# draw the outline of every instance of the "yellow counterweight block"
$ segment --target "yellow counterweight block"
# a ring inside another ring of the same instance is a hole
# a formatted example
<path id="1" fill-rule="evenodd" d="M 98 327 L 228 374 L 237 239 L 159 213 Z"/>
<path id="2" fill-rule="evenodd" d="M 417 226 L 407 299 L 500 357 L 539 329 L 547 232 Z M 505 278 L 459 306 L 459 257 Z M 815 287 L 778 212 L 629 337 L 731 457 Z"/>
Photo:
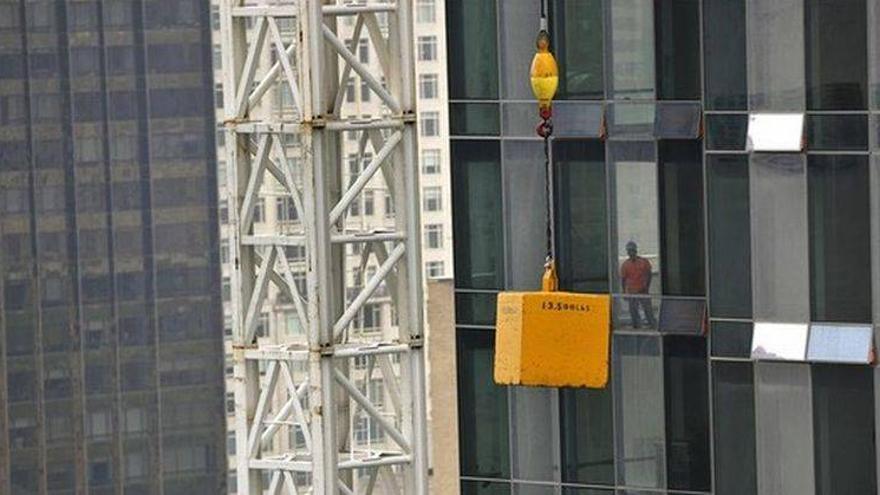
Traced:
<path id="1" fill-rule="evenodd" d="M 498 295 L 495 352 L 494 381 L 501 385 L 604 388 L 608 382 L 610 323 L 610 296 L 602 295 L 542 291 L 538 292 L 505 292 Z"/>

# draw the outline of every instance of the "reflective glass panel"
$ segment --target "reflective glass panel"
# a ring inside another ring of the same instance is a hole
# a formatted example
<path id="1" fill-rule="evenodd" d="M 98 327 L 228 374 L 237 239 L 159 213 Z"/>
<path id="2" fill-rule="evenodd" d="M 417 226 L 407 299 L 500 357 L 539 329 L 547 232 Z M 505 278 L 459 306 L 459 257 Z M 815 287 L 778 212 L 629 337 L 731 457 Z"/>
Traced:
<path id="1" fill-rule="evenodd" d="M 874 431 L 873 369 L 869 367 L 857 366 L 813 365 L 812 372 L 814 437 L 816 462 L 816 495 L 834 495 L 844 493 L 876 493 L 876 453 L 873 436 L 869 433 Z"/>
<path id="2" fill-rule="evenodd" d="M 866 115 L 809 115 L 807 119 L 807 146 L 809 150 L 833 150 L 856 151 L 868 149 L 868 123 Z"/>
<path id="3" fill-rule="evenodd" d="M 672 100 L 699 99 L 701 94 L 700 85 L 700 8 L 698 0 L 665 0 L 655 3 L 655 26 L 657 99 Z"/>
<path id="4" fill-rule="evenodd" d="M 810 326 L 810 333 L 807 358 L 811 361 L 834 362 L 869 364 L 873 358 L 873 331 L 871 326 L 867 325 L 862 326 L 852 325 L 829 325 L 815 324 Z"/>
<path id="5" fill-rule="evenodd" d="M 461 495 L 510 495 L 511 491 L 510 483 L 497 483 L 485 481 L 462 481 L 460 487 L 461 491 Z"/>
<path id="6" fill-rule="evenodd" d="M 664 413 L 659 404 L 664 404 L 663 380 L 664 369 L 659 337 L 615 334 L 613 344 L 615 425 L 617 483 L 625 486 L 656 488 L 666 488 L 666 446 Z"/>
<path id="7" fill-rule="evenodd" d="M 752 323 L 748 322 L 712 321 L 710 325 L 710 338 L 712 345 L 712 355 L 716 357 L 730 357 L 749 358 L 751 353 L 752 329 Z"/>
<path id="8" fill-rule="evenodd" d="M 705 96 L 706 108 L 710 110 L 747 110 L 746 70 L 746 0 L 703 0 L 703 40 L 704 44 Z"/>
<path id="9" fill-rule="evenodd" d="M 614 485 L 613 416 L 611 387 L 603 389 L 560 389 L 560 410 L 562 458 L 562 481 L 571 483 Z"/>
<path id="10" fill-rule="evenodd" d="M 487 325 L 495 325 L 497 293 L 468 293 L 456 291 L 455 298 L 456 324 Z"/>
<path id="11" fill-rule="evenodd" d="M 547 233 L 546 214 L 546 197 L 544 156 L 542 143 L 535 141 L 505 141 L 503 145 L 503 167 L 506 225 L 515 226 L 508 233 L 507 263 L 509 279 L 506 285 L 508 289 L 525 290 L 537 290 L 540 286 L 541 271 L 537 267 L 542 267 L 546 256 Z"/>
<path id="12" fill-rule="evenodd" d="M 450 111 L 449 118 L 449 133 L 454 136 L 462 135 L 479 136 L 498 136 L 500 129 L 499 106 L 494 103 L 452 103 L 449 107 Z"/>
<path id="13" fill-rule="evenodd" d="M 705 295 L 705 265 L 704 261 L 702 147 L 699 141 L 671 140 L 658 142 L 659 160 L 661 263 L 664 295 L 696 296 Z"/>
<path id="14" fill-rule="evenodd" d="M 747 0 L 749 51 L 748 55 L 749 69 L 750 109 L 769 111 L 790 111 L 803 110 L 805 105 L 804 21 L 803 0 Z"/>
<path id="15" fill-rule="evenodd" d="M 496 15 L 495 1 L 487 1 L 451 0 L 446 2 L 447 45 L 449 76 L 449 95 L 451 99 L 490 99 L 498 97 L 498 69 Z"/>
<path id="16" fill-rule="evenodd" d="M 792 324 L 756 322 L 753 329 L 751 357 L 755 359 L 805 361 L 808 336 L 808 324 Z"/>
<path id="17" fill-rule="evenodd" d="M 710 490 L 710 459 L 708 384 L 708 369 L 706 363 L 706 339 L 684 336 L 667 336 L 663 340 L 665 386 L 664 395 L 666 402 L 666 434 L 667 482 L 670 489 L 705 491 Z"/>
<path id="18" fill-rule="evenodd" d="M 540 11 L 540 0 L 519 0 L 512 2 L 498 2 L 501 31 L 501 63 L 503 92 L 502 96 L 507 99 L 526 99 L 530 100 L 534 98 L 527 75 L 530 62 L 535 53 L 535 48 L 537 28 L 536 17 Z M 564 70 L 565 66 L 560 64 L 560 69 Z M 464 72 L 464 77 L 470 76 Z"/>
<path id="19" fill-rule="evenodd" d="M 659 204 L 658 191 L 658 175 L 653 142 L 610 142 L 610 160 L 612 203 L 614 209 L 612 215 L 612 241 L 611 266 L 617 276 L 613 277 L 613 291 L 631 294 L 659 294 L 661 290 L 661 246 L 658 219 Z"/>
<path id="20" fill-rule="evenodd" d="M 567 290 L 582 292 L 608 292 L 608 251 L 607 232 L 606 173 L 604 144 L 597 140 L 583 141 L 555 141 L 553 149 L 555 171 L 556 229 L 556 249 L 559 260 L 558 267 L 561 287 Z"/>
<path id="21" fill-rule="evenodd" d="M 492 478 L 509 478 L 508 397 L 507 388 L 494 385 L 493 379 L 494 334 L 490 331 L 457 329 L 458 394 L 460 463 L 462 475 Z"/>
<path id="22" fill-rule="evenodd" d="M 707 150 L 724 150 L 741 151 L 745 150 L 747 130 L 748 116 L 744 114 L 708 114 L 705 116 L 706 138 L 706 146 Z"/>
<path id="23" fill-rule="evenodd" d="M 870 322 L 871 318 L 870 225 L 870 190 L 868 157 L 855 155 L 811 155 L 808 159 L 809 182 L 810 258 L 810 276 L 811 320 L 818 321 Z"/>
<path id="24" fill-rule="evenodd" d="M 513 387 L 511 396 L 512 406 L 513 477 L 518 480 L 539 481 L 557 481 L 560 472 L 559 461 L 559 449 L 556 441 L 558 426 L 554 420 L 554 394 L 552 389 L 536 387 Z"/>
<path id="25" fill-rule="evenodd" d="M 867 108 L 867 45 L 866 0 L 806 0 L 804 4 L 806 55 L 807 109 L 812 110 L 854 110 Z"/>
<path id="26" fill-rule="evenodd" d="M 807 215 L 805 169 L 804 159 L 801 155 L 779 154 L 752 154 L 750 162 L 750 180 L 753 302 L 755 319 L 770 321 L 807 322 L 809 318 L 809 269 L 807 237 Z"/>
<path id="27" fill-rule="evenodd" d="M 453 227 L 454 231 L 456 287 L 465 288 L 503 288 L 502 193 L 502 184 L 499 146 L 497 142 L 463 141 L 452 141 L 453 209 Z"/>
<path id="28" fill-rule="evenodd" d="M 713 423 L 715 462 L 715 494 L 720 495 L 756 495 L 755 405 L 754 400 L 753 367 L 752 363 L 712 362 L 713 380 Z"/>
<path id="29" fill-rule="evenodd" d="M 706 159 L 708 215 L 708 225 L 710 292 L 710 315 L 717 317 L 731 317 L 750 318 L 752 313 L 750 255 L 751 249 L 749 199 L 749 176 L 748 157 L 744 155 L 709 155 Z"/>
<path id="30" fill-rule="evenodd" d="M 805 364 L 783 363 L 756 363 L 755 367 L 757 451 L 757 471 L 758 493 L 780 495 L 814 495 L 814 458 L 812 406 L 810 388 L 810 367 Z"/>
<path id="31" fill-rule="evenodd" d="M 655 81 L 654 54 L 654 2 L 646 0 L 615 0 L 609 3 L 611 28 L 609 33 L 610 47 L 609 55 L 611 72 L 610 77 L 611 95 L 612 99 L 649 99 L 654 97 Z"/>
<path id="32" fill-rule="evenodd" d="M 561 99 L 600 99 L 604 96 L 603 23 L 604 12 L 602 0 L 584 0 L 576 1 L 554 0 L 551 4 L 551 25 L 554 30 L 555 48 L 561 71 L 559 89 L 557 97 Z"/>

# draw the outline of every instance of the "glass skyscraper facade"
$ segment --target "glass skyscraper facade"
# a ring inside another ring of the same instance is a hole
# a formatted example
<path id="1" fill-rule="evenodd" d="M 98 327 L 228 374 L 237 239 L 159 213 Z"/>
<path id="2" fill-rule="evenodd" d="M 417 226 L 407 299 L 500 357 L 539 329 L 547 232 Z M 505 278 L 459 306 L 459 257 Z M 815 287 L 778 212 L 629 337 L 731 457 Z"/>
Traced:
<path id="1" fill-rule="evenodd" d="M 1 0 L 0 5 L 0 305 L 0 494 L 223 494 L 226 478 L 222 330 L 209 0 L 93 0 L 89 1 Z"/>
<path id="2" fill-rule="evenodd" d="M 880 384 L 870 347 L 880 318 L 880 1 L 871 0 L 548 0 L 551 34 L 560 69 L 553 143 L 555 247 L 562 289 L 612 295 L 611 383 L 603 390 L 498 387 L 492 381 L 495 297 L 500 290 L 539 290 L 545 244 L 543 143 L 533 132 L 539 118 L 527 78 L 541 11 L 538 0 L 447 0 L 447 20 L 456 306 L 461 485 L 463 494 L 578 495 L 678 493 L 730 495 L 875 494 L 878 475 L 876 430 Z M 762 151 L 760 142 L 791 130 L 776 125 L 767 133 L 758 125 L 768 112 L 804 118 L 792 151 Z"/>

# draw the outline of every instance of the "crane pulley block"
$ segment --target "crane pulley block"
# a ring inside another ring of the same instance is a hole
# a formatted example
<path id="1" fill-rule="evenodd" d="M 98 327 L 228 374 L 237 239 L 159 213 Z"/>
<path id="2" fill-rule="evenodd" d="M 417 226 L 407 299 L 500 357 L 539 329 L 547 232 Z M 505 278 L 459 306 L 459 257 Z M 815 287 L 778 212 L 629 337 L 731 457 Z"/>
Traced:
<path id="1" fill-rule="evenodd" d="M 608 380 L 610 325 L 610 296 L 552 291 L 504 292 L 499 294 L 497 306 L 494 377 L 496 384 L 511 385 L 605 388 Z"/>

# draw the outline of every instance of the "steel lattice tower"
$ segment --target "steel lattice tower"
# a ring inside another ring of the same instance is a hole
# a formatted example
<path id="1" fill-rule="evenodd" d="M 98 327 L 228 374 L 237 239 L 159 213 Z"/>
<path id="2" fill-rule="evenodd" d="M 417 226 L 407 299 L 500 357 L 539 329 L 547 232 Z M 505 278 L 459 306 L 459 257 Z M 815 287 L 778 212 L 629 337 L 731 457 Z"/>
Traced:
<path id="1" fill-rule="evenodd" d="M 379 485 L 386 493 L 427 494 L 427 444 L 423 351 L 423 286 L 420 253 L 420 233 L 411 0 L 398 0 L 388 3 L 338 3 L 332 0 L 266 1 L 222 0 L 220 11 L 228 198 L 229 210 L 237 475 L 238 493 L 335 494 L 371 493 Z M 256 335 L 257 320 L 271 284 L 293 301 L 301 326 L 307 330 L 308 342 L 259 344 Z M 345 212 L 374 176 L 384 179 L 394 207 L 394 229 L 359 231 L 346 227 Z M 294 203 L 300 221 L 297 228 L 268 235 L 254 232 L 255 207 L 264 182 L 272 182 Z M 353 325 L 359 311 L 380 287 L 389 291 L 398 321 L 394 334 L 383 333 L 381 340 L 363 338 Z M 356 74 L 384 104 L 384 114 L 367 118 L 341 117 L 340 109 L 348 79 Z M 359 61 L 354 49 L 341 40 L 336 21 L 345 15 L 354 18 L 354 40 L 360 40 L 363 32 L 378 57 L 381 74 Z M 343 184 L 341 143 L 343 133 L 357 133 L 360 160 L 371 147 L 372 157 L 358 176 Z M 389 440 L 380 448 L 359 448 L 350 441 L 348 429 L 354 414 L 364 414 Z M 379 269 L 359 287 L 346 289 L 344 247 L 357 243 L 362 267 L 373 258 Z M 252 109 L 273 89 L 281 88 L 293 109 L 282 117 L 260 118 Z M 378 405 L 353 377 L 354 360 L 367 369 L 359 377 L 381 376 L 388 400 Z M 304 252 L 305 284 L 297 283 L 292 268 L 291 247 Z M 267 448 L 281 434 L 295 439 L 283 453 Z M 271 51 L 272 67 L 258 76 L 258 60 Z M 299 155 L 291 159 L 290 143 L 296 143 Z M 363 481 L 355 485 L 356 469 Z"/>

